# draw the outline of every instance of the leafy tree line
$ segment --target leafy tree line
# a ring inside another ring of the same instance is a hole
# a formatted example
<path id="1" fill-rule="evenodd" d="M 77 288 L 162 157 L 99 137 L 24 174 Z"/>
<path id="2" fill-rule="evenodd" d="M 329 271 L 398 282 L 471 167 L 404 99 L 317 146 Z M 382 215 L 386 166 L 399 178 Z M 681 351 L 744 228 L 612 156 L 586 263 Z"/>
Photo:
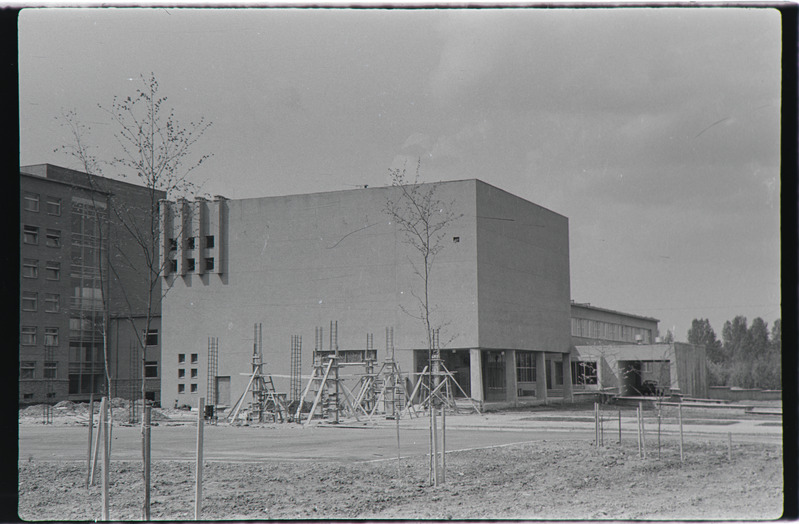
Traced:
<path id="1" fill-rule="evenodd" d="M 737 316 L 731 321 L 726 321 L 722 330 L 722 339 L 718 340 L 708 319 L 694 319 L 687 335 L 688 343 L 706 346 L 708 362 L 708 377 L 710 385 L 733 386 L 748 388 L 781 389 L 781 319 L 776 319 L 770 330 L 766 321 L 757 316 L 748 327 L 746 316 Z"/>

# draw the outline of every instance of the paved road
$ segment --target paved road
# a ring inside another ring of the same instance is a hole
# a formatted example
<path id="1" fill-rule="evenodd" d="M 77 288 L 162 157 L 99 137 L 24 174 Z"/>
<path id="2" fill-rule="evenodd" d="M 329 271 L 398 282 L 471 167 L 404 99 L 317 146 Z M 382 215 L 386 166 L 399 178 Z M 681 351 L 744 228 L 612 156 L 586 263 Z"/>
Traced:
<path id="1" fill-rule="evenodd" d="M 396 429 L 393 421 L 381 421 L 378 426 L 333 426 L 323 425 L 304 427 L 294 424 L 234 427 L 223 425 L 204 425 L 204 458 L 209 461 L 245 462 L 277 460 L 353 462 L 396 458 Z M 447 450 L 452 451 L 548 440 L 570 440 L 593 441 L 595 433 L 593 418 L 587 414 L 556 415 L 552 413 L 532 415 L 528 412 L 476 414 L 447 417 Z M 85 460 L 88 446 L 88 428 L 83 426 L 21 425 L 19 429 L 19 460 Z M 782 439 L 782 430 L 777 421 L 742 420 L 694 422 L 683 425 L 686 440 L 726 440 L 731 433 L 735 442 L 756 442 L 779 445 Z M 192 423 L 163 423 L 152 428 L 152 460 L 193 460 L 196 446 L 196 426 Z M 402 457 L 424 455 L 428 449 L 428 421 L 424 418 L 402 419 L 400 435 Z M 138 460 L 141 455 L 141 437 L 139 427 L 114 426 L 113 460 Z M 622 438 L 636 442 L 637 425 L 634 417 L 625 416 L 622 420 Z M 608 416 L 605 427 L 605 442 L 615 441 L 618 437 L 618 420 Z M 662 439 L 679 439 L 679 425 L 667 420 L 662 426 Z M 648 438 L 655 438 L 657 425 L 649 421 L 646 427 Z"/>

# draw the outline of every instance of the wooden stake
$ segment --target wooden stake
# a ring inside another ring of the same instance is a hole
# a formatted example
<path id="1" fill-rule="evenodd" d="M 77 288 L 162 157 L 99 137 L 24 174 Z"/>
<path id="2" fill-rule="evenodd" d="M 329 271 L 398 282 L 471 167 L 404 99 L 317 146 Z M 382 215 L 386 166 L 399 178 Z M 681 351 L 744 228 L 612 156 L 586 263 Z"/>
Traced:
<path id="1" fill-rule="evenodd" d="M 645 430 L 644 411 L 642 402 L 638 404 L 642 407 L 640 408 L 641 414 L 641 437 L 643 454 L 643 458 L 646 459 L 646 449 Z"/>
<path id="2" fill-rule="evenodd" d="M 89 422 L 89 427 L 87 459 L 87 464 L 86 487 L 88 488 L 90 485 L 92 466 L 92 454 L 93 432 L 93 425 L 94 421 L 93 412 L 94 404 L 93 393 L 90 397 Z"/>
<path id="3" fill-rule="evenodd" d="M 732 445 L 731 432 L 728 432 L 728 445 L 727 449 L 728 453 L 727 452 L 728 457 L 728 461 L 731 461 L 731 451 Z"/>
<path id="4" fill-rule="evenodd" d="M 402 480 L 401 467 L 401 459 L 400 436 L 399 420 L 400 414 L 398 410 L 395 414 L 395 420 L 397 443 L 397 465 L 398 479 L 401 485 Z"/>
<path id="5" fill-rule="evenodd" d="M 151 483 L 150 479 L 151 467 L 151 406 L 145 405 L 143 415 L 145 423 L 144 431 L 145 431 L 143 444 L 144 448 L 144 493 L 143 520 L 150 521 L 150 487 Z"/>
<path id="6" fill-rule="evenodd" d="M 619 437 L 618 442 L 620 446 L 622 442 L 621 419 L 621 408 L 619 405 L 618 410 L 618 433 Z"/>
<path id="7" fill-rule="evenodd" d="M 198 406 L 197 446 L 196 451 L 195 505 L 195 509 L 194 520 L 200 520 L 202 496 L 202 478 L 203 456 L 203 424 L 204 420 L 203 407 L 205 403 L 205 398 L 200 398 Z"/>
<path id="8" fill-rule="evenodd" d="M 595 447 L 599 447 L 599 434 L 598 415 L 598 411 L 597 407 L 598 405 L 595 401 L 594 406 L 595 430 Z"/>
<path id="9" fill-rule="evenodd" d="M 638 450 L 639 458 L 643 458 L 642 452 L 641 431 L 641 421 L 640 404 L 636 409 L 637 434 Z"/>
<path id="10" fill-rule="evenodd" d="M 105 402 L 106 398 L 104 397 L 101 419 L 103 426 L 103 446 L 102 491 L 102 502 L 103 506 L 102 513 L 102 520 L 109 521 L 109 481 L 110 459 L 110 434 L 107 421 L 108 415 L 109 402 Z"/>
<path id="11" fill-rule="evenodd" d="M 660 406 L 658 406 L 658 411 L 657 415 L 658 419 L 658 431 L 657 435 L 658 441 L 657 439 L 658 445 L 658 459 L 662 458 L 661 457 L 661 417 Z"/>
<path id="12" fill-rule="evenodd" d="M 680 456 L 681 464 L 684 460 L 683 447 L 683 431 L 682 410 L 682 406 L 681 403 L 678 407 L 679 428 L 680 434 Z"/>
<path id="13" fill-rule="evenodd" d="M 90 485 L 94 485 L 94 478 L 97 468 L 98 459 L 100 447 L 100 439 L 104 437 L 104 430 L 105 426 L 102 415 L 106 400 L 105 397 L 102 397 L 98 415 L 98 431 L 94 443 L 94 447 L 93 454 L 90 477 Z"/>

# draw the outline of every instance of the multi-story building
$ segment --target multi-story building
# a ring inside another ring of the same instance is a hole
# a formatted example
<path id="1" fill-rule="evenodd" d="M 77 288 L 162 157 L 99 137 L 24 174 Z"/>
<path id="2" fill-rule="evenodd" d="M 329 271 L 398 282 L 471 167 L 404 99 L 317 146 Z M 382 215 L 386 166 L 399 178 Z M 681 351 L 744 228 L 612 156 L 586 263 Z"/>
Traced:
<path id="1" fill-rule="evenodd" d="M 707 396 L 705 348 L 682 343 L 664 343 L 658 337 L 658 319 L 597 307 L 590 304 L 571 302 L 571 331 L 573 348 L 571 358 L 573 384 L 577 390 L 602 391 L 624 396 L 682 394 L 687 396 L 702 397 Z"/>
<path id="2" fill-rule="evenodd" d="M 162 403 L 196 405 L 201 396 L 218 405 L 231 405 L 246 389 L 252 366 L 254 325 L 261 325 L 263 360 L 279 391 L 289 391 L 292 335 L 304 336 L 300 360 L 303 375 L 311 374 L 314 333 L 317 349 L 331 350 L 335 344 L 345 360 L 348 352 L 372 352 L 380 362 L 388 355 L 381 339 L 386 327 L 392 329 L 394 356 L 414 383 L 428 362 L 426 329 L 417 317 L 424 284 L 418 276 L 418 255 L 385 210 L 388 202 L 399 198 L 400 188 L 384 187 L 333 192 L 236 200 L 224 199 L 164 202 L 161 211 L 164 233 L 161 245 L 167 269 L 162 285 L 168 290 L 162 303 Z M 568 220 L 563 216 L 475 179 L 440 183 L 436 194 L 459 218 L 446 229 L 445 247 L 436 256 L 430 281 L 430 298 L 443 361 L 467 396 L 482 402 L 517 403 L 521 395 L 542 401 L 559 380 L 551 381 L 546 363 L 561 371 L 560 388 L 565 396 L 570 395 L 570 297 Z M 218 358 L 209 372 L 209 339 L 218 340 Z M 331 320 L 338 336 L 330 337 Z"/>
<path id="3" fill-rule="evenodd" d="M 21 206 L 20 281 L 20 366 L 19 399 L 22 404 L 87 400 L 91 394 L 109 391 L 105 368 L 107 363 L 112 396 L 140 398 L 142 374 L 145 378 L 146 397 L 158 401 L 160 388 L 159 365 L 160 291 L 149 297 L 142 249 L 123 224 L 120 216 L 136 216 L 136 223 L 149 228 L 153 223 L 151 200 L 163 198 L 163 192 L 152 193 L 148 188 L 47 164 L 20 167 Z M 151 300 L 153 321 L 147 334 L 143 333 L 144 320 Z M 146 340 L 145 359 L 141 354 L 138 334 Z"/>

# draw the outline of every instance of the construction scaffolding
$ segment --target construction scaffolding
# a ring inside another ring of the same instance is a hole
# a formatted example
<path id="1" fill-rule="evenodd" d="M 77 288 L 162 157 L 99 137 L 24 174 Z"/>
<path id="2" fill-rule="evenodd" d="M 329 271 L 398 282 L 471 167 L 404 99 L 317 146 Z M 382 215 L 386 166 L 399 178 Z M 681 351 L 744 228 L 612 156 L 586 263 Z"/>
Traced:
<path id="1" fill-rule="evenodd" d="M 208 341 L 207 380 L 205 417 L 216 420 L 216 406 L 217 402 L 216 385 L 216 380 L 218 373 L 218 337 L 209 337 Z"/>
<path id="2" fill-rule="evenodd" d="M 302 337 L 298 335 L 292 335 L 291 340 L 291 372 L 289 394 L 289 403 L 292 404 L 299 400 L 302 389 L 301 380 L 301 357 Z"/>
<path id="3" fill-rule="evenodd" d="M 247 420 L 261 423 L 266 422 L 267 417 L 271 416 L 273 422 L 285 422 L 288 417 L 288 410 L 285 404 L 285 396 L 276 392 L 271 375 L 264 373 L 262 358 L 262 325 L 259 323 L 254 325 L 254 335 L 252 365 L 252 371 L 246 388 L 233 407 L 227 418 L 230 423 L 235 423 L 246 401 L 248 392 L 251 396 L 247 413 Z"/>

